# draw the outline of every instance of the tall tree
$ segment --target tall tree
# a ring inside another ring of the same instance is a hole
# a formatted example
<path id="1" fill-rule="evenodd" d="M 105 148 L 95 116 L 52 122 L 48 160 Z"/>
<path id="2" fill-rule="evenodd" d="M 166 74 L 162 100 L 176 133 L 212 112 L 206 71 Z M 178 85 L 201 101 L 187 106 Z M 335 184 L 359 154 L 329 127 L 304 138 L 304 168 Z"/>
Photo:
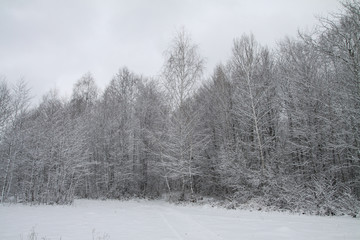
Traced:
<path id="1" fill-rule="evenodd" d="M 195 128 L 199 119 L 197 113 L 191 110 L 190 99 L 193 95 L 202 76 L 204 61 L 198 53 L 198 47 L 192 43 L 190 36 L 182 29 L 174 38 L 170 47 L 165 54 L 165 61 L 163 69 L 163 76 L 168 95 L 172 112 L 168 118 L 168 136 L 166 149 L 166 153 L 164 152 L 165 165 L 168 172 L 172 179 L 178 179 L 182 181 L 181 188 L 184 193 L 187 186 L 193 194 L 194 190 L 193 176 L 199 174 L 195 164 L 200 154 L 197 150 L 201 140 L 197 135 Z"/>
<path id="2" fill-rule="evenodd" d="M 134 194 L 138 193 L 138 182 L 139 144 L 139 122 L 135 115 L 135 105 L 141 78 L 131 72 L 126 68 L 122 68 L 114 77 L 105 91 L 98 110 L 98 117 L 96 125 L 100 128 L 98 138 L 100 138 L 96 147 L 96 158 L 97 164 L 93 169 L 96 175 L 97 185 L 101 187 L 101 192 L 107 192 L 108 196 L 119 197 L 125 194 Z"/>
<path id="3" fill-rule="evenodd" d="M 75 114 L 79 114 L 83 113 L 86 109 L 92 107 L 95 103 L 97 99 L 99 92 L 99 91 L 95 83 L 95 81 L 91 73 L 87 73 L 84 75 L 75 83 L 72 95 L 71 102 L 74 113 Z"/>
<path id="4" fill-rule="evenodd" d="M 360 162 L 360 153 L 358 150 L 360 146 L 360 67 L 360 3 L 354 0 L 342 1 L 343 10 L 341 13 L 333 14 L 328 18 L 320 18 L 320 22 L 319 26 L 313 35 L 302 34 L 301 36 L 305 43 L 313 48 L 322 59 L 322 61 L 327 63 L 326 69 L 331 75 L 328 89 L 329 95 L 328 103 L 331 110 L 331 121 L 334 127 L 331 131 L 334 141 L 329 148 L 333 149 L 332 159 L 334 163 L 339 164 L 337 179 L 341 179 L 357 196 L 360 196 L 360 190 L 359 186 L 360 176 L 356 170 L 359 166 Z"/>
<path id="5" fill-rule="evenodd" d="M 23 147 L 22 143 L 24 135 L 24 124 L 25 119 L 30 103 L 30 90 L 27 85 L 25 81 L 21 78 L 14 86 L 11 93 L 11 113 L 9 123 L 8 122 L 6 137 L 5 135 L 2 143 L 5 147 L 3 158 L 5 167 L 3 172 L 3 179 L 1 189 L 1 200 L 3 201 L 10 195 L 13 184 L 14 170 L 16 166 L 17 162 L 17 155 Z"/>
<path id="6" fill-rule="evenodd" d="M 164 94 L 158 90 L 158 86 L 154 80 L 144 81 L 144 83 L 139 86 L 139 93 L 136 100 L 135 115 L 139 122 L 139 137 L 138 135 L 139 143 L 139 177 L 138 181 L 141 195 L 156 196 L 160 194 L 165 188 L 164 183 L 165 183 L 162 172 L 163 169 L 161 165 L 161 142 L 163 141 L 164 133 L 166 129 L 165 123 L 166 115 L 168 111 L 168 107 L 164 100 Z"/>
<path id="7" fill-rule="evenodd" d="M 247 166 L 254 167 L 256 164 L 263 173 L 267 165 L 266 160 L 270 150 L 271 140 L 274 136 L 275 128 L 271 125 L 274 117 L 274 112 L 277 107 L 272 98 L 274 98 L 275 87 L 272 76 L 271 68 L 272 62 L 270 54 L 268 50 L 260 46 L 255 40 L 253 35 L 248 36 L 244 35 L 241 38 L 234 41 L 233 54 L 231 62 L 231 74 L 236 90 L 234 94 L 234 113 L 236 117 L 238 132 L 237 136 L 240 142 L 239 157 L 251 161 Z"/>
<path id="8" fill-rule="evenodd" d="M 0 76 L 0 143 L 1 141 L 2 135 L 10 118 L 11 114 L 11 93 L 9 88 L 5 80 L 5 78 L 3 79 L 2 80 Z"/>

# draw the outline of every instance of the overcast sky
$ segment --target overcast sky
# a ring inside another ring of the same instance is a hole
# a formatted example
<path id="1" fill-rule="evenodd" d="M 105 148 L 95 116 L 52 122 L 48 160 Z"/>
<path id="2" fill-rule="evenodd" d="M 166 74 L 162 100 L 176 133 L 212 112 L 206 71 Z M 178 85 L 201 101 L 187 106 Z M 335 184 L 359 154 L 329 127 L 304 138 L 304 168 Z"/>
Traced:
<path id="1" fill-rule="evenodd" d="M 36 101 L 45 93 L 56 87 L 62 95 L 71 95 L 73 85 L 84 73 L 91 71 L 99 87 L 103 89 L 120 67 L 126 66 L 133 72 L 147 76 L 155 76 L 159 74 L 163 61 L 163 52 L 167 49 L 176 30 L 183 26 L 191 34 L 193 41 L 199 45 L 201 54 L 206 60 L 206 76 L 210 75 L 215 65 L 221 62 L 226 62 L 230 55 L 233 39 L 251 31 L 261 44 L 275 47 L 277 42 L 286 36 L 295 37 L 298 29 L 310 31 L 317 21 L 315 15 L 325 16 L 331 12 L 336 12 L 341 8 L 337 0 L 181 0 L 120 0 L 116 1 L 94 0 L 73 1 L 67 0 L 0 0 L 0 74 L 6 77 L 8 83 L 13 83 L 22 77 L 28 82 Z"/>

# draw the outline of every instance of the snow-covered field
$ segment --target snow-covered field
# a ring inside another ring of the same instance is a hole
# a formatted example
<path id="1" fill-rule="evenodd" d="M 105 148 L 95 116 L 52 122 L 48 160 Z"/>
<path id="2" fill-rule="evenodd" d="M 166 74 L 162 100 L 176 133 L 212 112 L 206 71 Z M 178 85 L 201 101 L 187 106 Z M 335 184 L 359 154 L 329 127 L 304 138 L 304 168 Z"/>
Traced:
<path id="1" fill-rule="evenodd" d="M 328 217 L 308 216 L 285 213 L 270 212 L 255 212 L 240 210 L 230 210 L 214 208 L 207 206 L 177 206 L 161 201 L 110 201 L 78 200 L 71 206 L 38 206 L 12 205 L 0 206 L 0 240 L 27 239 L 33 228 L 38 235 L 38 239 L 68 240 L 72 239 L 76 240 L 109 239 L 113 240 L 134 239 L 144 240 L 149 239 L 163 240 L 168 239 L 202 239 L 206 240 L 219 239 L 229 240 L 234 239 L 240 240 L 245 239 L 303 239 L 307 240 L 316 239 L 330 240 L 335 239 L 360 239 L 360 220 L 349 217 Z"/>

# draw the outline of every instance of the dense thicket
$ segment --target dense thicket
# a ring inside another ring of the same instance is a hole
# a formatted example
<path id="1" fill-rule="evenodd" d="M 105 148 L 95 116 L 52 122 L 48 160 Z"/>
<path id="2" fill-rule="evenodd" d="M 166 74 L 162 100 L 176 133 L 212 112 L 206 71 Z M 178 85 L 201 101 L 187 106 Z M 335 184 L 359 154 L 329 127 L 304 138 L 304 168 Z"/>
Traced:
<path id="1" fill-rule="evenodd" d="M 16 199 L 28 202 L 47 203 L 69 203 L 76 197 L 91 198 L 117 198 L 137 196 L 158 196 L 164 193 L 177 193 L 180 199 L 202 195 L 231 199 L 239 203 L 256 202 L 261 205 L 300 211 L 305 210 L 316 211 L 320 214 L 356 213 L 359 209 L 360 189 L 360 3 L 355 1 L 343 2 L 343 11 L 321 21 L 313 34 L 300 34 L 299 39 L 284 39 L 273 51 L 261 46 L 252 35 L 245 35 L 234 40 L 231 57 L 227 63 L 216 67 L 211 78 L 202 84 L 204 61 L 187 33 L 183 30 L 176 35 L 165 55 L 162 78 L 150 80 L 133 73 L 126 68 L 121 68 L 103 92 L 99 91 L 91 74 L 86 74 L 75 83 L 71 100 L 61 99 L 54 90 L 46 95 L 38 107 L 29 107 L 29 91 L 23 80 L 11 87 L 2 79 L 0 86 L 0 171 L 1 201 Z"/>

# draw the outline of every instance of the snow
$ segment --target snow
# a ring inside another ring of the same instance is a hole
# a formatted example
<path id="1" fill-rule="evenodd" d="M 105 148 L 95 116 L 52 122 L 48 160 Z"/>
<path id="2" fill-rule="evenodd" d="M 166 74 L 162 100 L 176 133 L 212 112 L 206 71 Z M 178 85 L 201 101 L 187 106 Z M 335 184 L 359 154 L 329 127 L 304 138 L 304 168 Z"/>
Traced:
<path id="1" fill-rule="evenodd" d="M 239 210 L 229 210 L 204 206 L 180 206 L 167 203 L 163 201 L 151 201 L 141 200 L 121 201 L 77 200 L 72 206 L 33 206 L 17 204 L 13 205 L 0 205 L 0 239 L 9 240 L 27 239 L 33 228 L 38 235 L 38 240 L 43 238 L 55 240 L 60 239 L 64 240 L 119 239 L 159 239 L 168 240 L 172 239 L 181 240 L 185 239 L 210 240 L 221 239 L 226 240 L 237 239 L 290 239 L 294 240 L 301 239 L 311 240 L 352 239 L 360 240 L 360 220 L 349 217 L 329 217 L 309 216 L 275 212 L 262 212 Z"/>

